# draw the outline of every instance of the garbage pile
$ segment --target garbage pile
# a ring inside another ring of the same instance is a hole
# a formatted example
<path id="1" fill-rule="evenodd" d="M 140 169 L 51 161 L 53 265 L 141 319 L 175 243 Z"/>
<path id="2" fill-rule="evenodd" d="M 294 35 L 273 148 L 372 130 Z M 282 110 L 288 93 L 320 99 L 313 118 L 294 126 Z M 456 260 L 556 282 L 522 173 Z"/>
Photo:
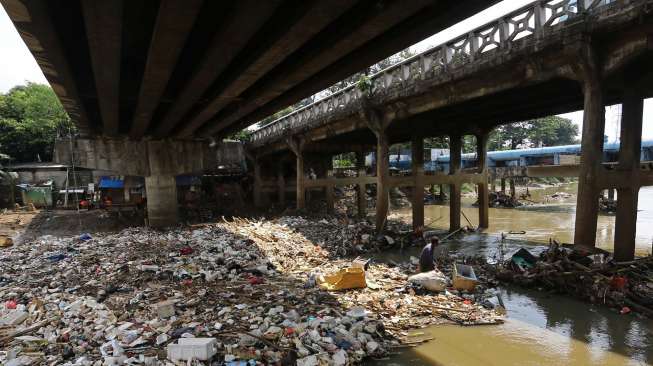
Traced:
<path id="1" fill-rule="evenodd" d="M 13 366 L 35 364 L 102 365 L 154 365 L 191 364 L 190 360 L 242 365 L 270 364 L 293 365 L 341 365 L 357 363 L 366 357 L 381 356 L 405 342 L 408 329 L 451 319 L 461 324 L 484 324 L 502 321 L 500 316 L 469 299 L 450 292 L 422 294 L 406 281 L 415 264 L 394 266 L 365 263 L 365 288 L 329 292 L 317 283 L 316 278 L 352 266 L 352 260 L 336 259 L 334 255 L 348 242 L 354 247 L 361 245 L 366 230 L 363 224 L 335 232 L 331 223 L 312 222 L 311 234 L 324 238 L 318 243 L 308 239 L 309 219 L 285 217 L 274 221 L 251 221 L 244 219 L 165 231 L 131 228 L 115 234 L 59 238 L 44 236 L 34 241 L 2 249 L 0 274 L 0 364 Z"/>
<path id="2" fill-rule="evenodd" d="M 489 207 L 498 207 L 511 208 L 518 207 L 524 204 L 516 198 L 502 192 L 489 192 Z M 478 207 L 478 201 L 474 203 L 474 207 Z"/>
<path id="3" fill-rule="evenodd" d="M 600 249 L 568 244 L 561 245 L 555 241 L 551 241 L 549 248 L 537 257 L 522 248 L 503 266 L 498 268 L 495 274 L 498 280 L 515 283 L 524 286 L 531 286 L 570 294 L 580 299 L 618 309 L 623 314 L 635 311 L 653 317 L 653 257 L 647 257 L 627 262 L 614 262 L 609 253 Z"/>
<path id="4" fill-rule="evenodd" d="M 285 216 L 275 220 L 278 224 L 282 225 L 303 236 L 318 246 L 329 248 L 328 254 L 333 258 L 337 257 L 371 253 L 396 247 L 404 247 L 412 245 L 411 237 L 413 231 L 411 225 L 399 220 L 389 220 L 386 225 L 387 229 L 384 234 L 378 235 L 374 226 L 366 221 L 350 221 L 343 217 L 337 218 L 332 217 L 328 218 L 309 219 L 299 216 Z"/>

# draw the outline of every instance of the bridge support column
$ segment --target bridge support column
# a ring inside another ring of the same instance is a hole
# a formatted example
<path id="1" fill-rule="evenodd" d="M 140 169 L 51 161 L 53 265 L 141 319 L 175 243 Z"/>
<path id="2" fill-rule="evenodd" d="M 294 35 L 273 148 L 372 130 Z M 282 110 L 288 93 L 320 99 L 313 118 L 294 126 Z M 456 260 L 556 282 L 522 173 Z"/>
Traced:
<path id="1" fill-rule="evenodd" d="M 590 44 L 582 46 L 579 59 L 579 67 L 583 77 L 582 84 L 584 96 L 584 111 L 581 150 L 581 162 L 579 180 L 575 225 L 574 243 L 589 246 L 595 246 L 599 206 L 598 202 L 600 191 L 599 184 L 599 176 L 602 170 L 603 142 L 605 125 L 604 121 L 605 111 L 603 97 L 603 88 L 597 58 Z"/>
<path id="2" fill-rule="evenodd" d="M 198 172 L 216 165 L 216 152 L 204 141 L 180 140 L 160 140 L 138 141 L 123 139 L 118 139 L 96 138 L 98 139 L 76 139 L 72 141 L 64 139 L 56 141 L 53 161 L 92 169 L 113 171 L 120 175 L 145 176 L 148 218 L 150 226 L 162 227 L 176 224 L 178 217 L 176 175 Z"/>
<path id="3" fill-rule="evenodd" d="M 450 185 L 450 231 L 458 230 L 461 226 L 461 182 L 456 182 Z M 461 135 L 450 135 L 450 159 L 449 174 L 453 175 L 459 172 L 461 167 Z"/>
<path id="4" fill-rule="evenodd" d="M 291 151 L 295 154 L 296 158 L 296 209 L 301 210 L 305 208 L 306 200 L 306 193 L 304 183 L 305 179 L 304 164 L 304 154 L 303 150 L 304 146 L 304 140 L 296 138 L 290 137 L 287 142 Z"/>
<path id="5" fill-rule="evenodd" d="M 386 223 L 389 206 L 389 141 L 386 130 L 391 121 L 385 116 L 383 111 L 371 107 L 365 106 L 362 110 L 363 117 L 368 126 L 373 132 L 377 138 L 376 155 L 377 187 L 376 218 L 376 229 L 378 233 L 382 232 Z"/>
<path id="6" fill-rule="evenodd" d="M 376 164 L 377 176 L 377 191 L 376 214 L 376 228 L 379 233 L 383 231 L 387 218 L 389 207 L 389 160 L 389 143 L 387 135 L 385 131 L 380 131 L 377 135 Z"/>
<path id="7" fill-rule="evenodd" d="M 627 86 L 622 105 L 621 140 L 617 170 L 630 171 L 634 175 L 638 172 L 640 159 L 642 126 L 643 108 L 643 99 L 636 89 Z M 628 261 L 634 259 L 639 186 L 618 187 L 617 208 L 615 223 L 614 254 L 615 261 Z"/>
<path id="8" fill-rule="evenodd" d="M 424 164 L 423 160 L 424 156 L 423 139 L 421 136 L 414 136 L 411 144 L 412 160 L 411 158 L 412 165 L 411 169 L 415 182 L 412 193 L 412 220 L 413 230 L 417 231 L 424 227 L 424 187 L 423 178 Z"/>
<path id="9" fill-rule="evenodd" d="M 178 214 L 177 191 L 176 180 L 174 175 L 154 175 L 145 177 L 145 184 L 147 199 L 147 206 L 148 222 L 151 227 L 166 227 L 175 225 L 178 221 Z"/>
<path id="10" fill-rule="evenodd" d="M 285 208 L 286 204 L 286 200 L 285 196 L 286 192 L 286 187 L 284 173 L 284 165 L 285 164 L 281 163 L 279 165 L 279 169 L 277 175 L 277 180 L 278 200 L 278 204 L 283 208 Z"/>
<path id="11" fill-rule="evenodd" d="M 358 211 L 357 213 L 359 218 L 364 218 L 366 215 L 367 204 L 366 195 L 366 185 L 360 182 L 357 186 L 357 207 Z M 361 151 L 356 153 L 357 175 L 359 177 L 363 177 L 366 175 L 365 162 L 365 155 L 363 151 Z"/>
<path id="12" fill-rule="evenodd" d="M 334 186 L 331 182 L 325 188 L 326 207 L 328 215 L 329 214 L 333 214 L 335 211 L 334 188 Z M 327 178 L 330 180 L 334 179 L 333 175 L 333 171 L 334 170 L 330 169 L 327 172 Z"/>
<path id="13" fill-rule="evenodd" d="M 253 195 L 254 207 L 258 208 L 262 207 L 262 185 L 261 164 L 258 159 L 254 159 L 253 162 L 254 181 L 253 188 Z"/>
<path id="14" fill-rule="evenodd" d="M 516 197 L 516 193 L 515 180 L 514 178 L 510 178 L 509 181 L 509 187 L 510 195 L 513 199 Z"/>
<path id="15" fill-rule="evenodd" d="M 479 215 L 479 228 L 489 228 L 489 198 L 488 185 L 487 162 L 487 151 L 488 133 L 481 133 L 476 136 L 477 144 L 478 172 L 484 176 L 483 183 L 477 184 Z"/>

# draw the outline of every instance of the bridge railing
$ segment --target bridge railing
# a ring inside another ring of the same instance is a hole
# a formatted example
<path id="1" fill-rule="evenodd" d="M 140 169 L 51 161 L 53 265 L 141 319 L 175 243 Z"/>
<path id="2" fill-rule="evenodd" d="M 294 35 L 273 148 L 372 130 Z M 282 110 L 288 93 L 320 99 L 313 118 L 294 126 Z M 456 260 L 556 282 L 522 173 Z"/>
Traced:
<path id="1" fill-rule="evenodd" d="M 458 37 L 409 58 L 369 76 L 371 83 L 371 96 L 394 87 L 405 85 L 412 81 L 424 79 L 446 73 L 450 70 L 471 62 L 485 53 L 497 49 L 507 51 L 515 41 L 525 37 L 540 36 L 543 30 L 601 6 L 616 0 L 538 0 Z M 285 131 L 311 127 L 310 121 L 319 122 L 319 118 L 340 110 L 344 110 L 363 96 L 364 92 L 355 83 L 330 95 L 275 120 L 253 132 L 250 141 L 255 144 L 283 135 Z"/>

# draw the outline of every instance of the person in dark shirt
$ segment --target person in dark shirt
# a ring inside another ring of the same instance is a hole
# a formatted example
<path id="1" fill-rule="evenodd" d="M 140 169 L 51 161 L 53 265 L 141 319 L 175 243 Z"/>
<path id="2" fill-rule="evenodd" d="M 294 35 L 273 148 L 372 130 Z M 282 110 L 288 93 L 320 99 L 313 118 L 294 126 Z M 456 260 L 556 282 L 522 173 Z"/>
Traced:
<path id="1" fill-rule="evenodd" d="M 439 245 L 439 240 L 436 236 L 431 239 L 431 243 L 427 244 L 423 249 L 420 256 L 419 265 L 419 272 L 426 272 L 431 271 L 435 269 L 435 253 L 434 249 Z"/>

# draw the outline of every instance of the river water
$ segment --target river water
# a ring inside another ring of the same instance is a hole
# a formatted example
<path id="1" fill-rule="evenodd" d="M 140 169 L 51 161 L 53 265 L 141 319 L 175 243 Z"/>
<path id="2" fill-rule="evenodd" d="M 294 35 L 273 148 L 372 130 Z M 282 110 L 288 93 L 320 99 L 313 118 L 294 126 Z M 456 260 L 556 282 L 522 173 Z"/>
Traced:
<path id="1" fill-rule="evenodd" d="M 507 233 L 511 231 L 526 231 L 520 238 L 534 242 L 548 243 L 549 238 L 568 243 L 573 242 L 573 236 L 575 220 L 575 209 L 577 184 L 566 184 L 561 186 L 530 190 L 531 200 L 538 203 L 517 208 L 490 208 L 490 227 L 484 232 L 492 234 Z M 653 187 L 644 187 L 640 190 L 638 206 L 638 215 L 636 235 L 636 250 L 638 255 L 645 255 L 650 254 L 653 240 Z M 607 250 L 612 250 L 613 246 L 615 215 L 601 214 L 598 219 L 597 228 L 597 246 Z M 425 210 L 425 223 L 432 228 L 449 228 L 449 207 L 445 205 L 426 205 Z M 478 209 L 471 206 L 477 199 L 472 197 L 463 197 L 462 202 L 462 211 L 474 226 L 478 226 Z M 570 197 L 559 199 L 551 199 L 550 196 L 556 192 L 569 193 Z M 410 208 L 395 212 L 401 216 L 410 215 Z M 460 222 L 465 226 L 468 221 L 463 217 Z"/>
<path id="2" fill-rule="evenodd" d="M 511 287 L 498 288 L 508 311 L 506 324 L 494 326 L 461 327 L 455 325 L 435 326 L 414 332 L 421 337 L 434 337 L 428 343 L 401 351 L 387 359 L 370 362 L 374 365 L 431 365 L 454 366 L 489 365 L 505 366 L 512 365 L 653 365 L 653 320 L 643 319 L 631 314 L 621 315 L 614 310 L 578 301 L 565 296 Z M 516 209 L 490 209 L 490 228 L 484 233 L 474 233 L 443 244 L 438 250 L 474 254 L 483 254 L 490 258 L 498 256 L 499 233 L 523 230 L 526 234 L 508 235 L 507 252 L 513 252 L 524 245 L 534 252 L 545 249 L 538 243 L 546 243 L 550 236 L 564 242 L 572 242 L 573 236 L 575 195 L 570 198 L 544 204 Z M 649 253 L 653 236 L 653 211 L 648 203 L 653 203 L 653 188 L 643 188 L 640 193 L 637 233 L 638 253 Z M 448 206 L 426 206 L 425 222 L 436 228 L 448 228 Z M 599 246 L 612 249 L 614 216 L 604 215 L 599 217 L 598 230 Z M 547 195 L 557 192 L 575 193 L 577 187 L 569 185 L 531 191 L 532 199 L 541 203 Z M 403 252 L 384 253 L 381 259 L 406 260 L 410 255 L 418 256 L 420 248 L 411 248 Z M 464 199 L 464 212 L 474 225 L 478 223 L 477 209 L 470 206 L 474 199 Z M 399 215 L 410 214 L 410 210 L 400 210 Z"/>

